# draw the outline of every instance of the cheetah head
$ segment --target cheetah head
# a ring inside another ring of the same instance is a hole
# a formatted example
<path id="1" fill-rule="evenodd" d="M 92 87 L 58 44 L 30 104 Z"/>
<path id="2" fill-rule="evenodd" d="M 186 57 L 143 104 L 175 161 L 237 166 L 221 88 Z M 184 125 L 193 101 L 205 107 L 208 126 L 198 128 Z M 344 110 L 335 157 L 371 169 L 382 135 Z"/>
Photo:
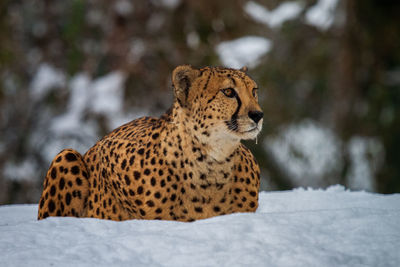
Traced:
<path id="1" fill-rule="evenodd" d="M 257 85 L 246 73 L 246 67 L 239 70 L 224 68 L 216 68 L 206 67 L 202 69 L 197 69 L 187 65 L 183 65 L 176 68 L 173 72 L 172 76 L 175 98 L 186 115 L 186 120 L 190 121 L 191 126 L 195 130 L 196 134 L 204 138 L 216 137 L 218 139 L 234 139 L 238 140 L 245 139 L 255 139 L 262 129 L 263 113 L 258 103 L 258 89 Z"/>

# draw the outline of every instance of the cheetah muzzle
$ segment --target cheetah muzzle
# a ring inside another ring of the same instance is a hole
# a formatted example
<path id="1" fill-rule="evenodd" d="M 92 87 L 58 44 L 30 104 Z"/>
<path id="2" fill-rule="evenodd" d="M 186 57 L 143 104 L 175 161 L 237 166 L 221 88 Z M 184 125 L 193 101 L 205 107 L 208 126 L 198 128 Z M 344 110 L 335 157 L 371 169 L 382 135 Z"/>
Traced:
<path id="1" fill-rule="evenodd" d="M 235 212 L 254 212 L 258 206 L 258 197 L 260 170 L 255 158 L 239 140 L 256 138 L 262 128 L 263 114 L 258 103 L 257 85 L 246 73 L 245 69 L 238 70 L 208 67 L 197 69 L 187 65 L 176 67 L 172 75 L 174 98 L 173 106 L 159 118 L 144 117 L 132 121 L 116 129 L 99 141 L 83 155 L 72 149 L 63 150 L 54 158 L 44 180 L 44 187 L 39 204 L 38 219 L 43 219 L 49 216 L 62 216 L 91 217 L 121 221 L 131 219 L 150 219 L 192 221 Z"/>

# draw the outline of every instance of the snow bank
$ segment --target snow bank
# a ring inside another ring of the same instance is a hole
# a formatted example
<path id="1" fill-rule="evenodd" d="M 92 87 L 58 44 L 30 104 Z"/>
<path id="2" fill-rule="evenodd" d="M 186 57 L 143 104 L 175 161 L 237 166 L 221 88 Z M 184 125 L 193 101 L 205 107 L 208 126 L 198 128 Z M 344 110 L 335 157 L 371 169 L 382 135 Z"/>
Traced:
<path id="1" fill-rule="evenodd" d="M 359 190 L 376 191 L 375 183 L 377 171 L 382 167 L 385 152 L 384 147 L 378 138 L 372 137 L 354 136 L 348 142 L 344 142 L 330 129 L 311 119 L 305 119 L 301 121 L 282 126 L 275 135 L 271 135 L 266 138 L 264 142 L 264 146 L 266 150 L 270 151 L 280 165 L 285 166 L 285 170 L 297 186 L 307 185 L 315 187 L 319 187 L 330 183 L 326 181 L 336 181 L 340 180 L 341 172 L 345 163 L 344 159 L 346 152 L 349 156 L 350 164 L 346 179 L 348 182 L 348 187 L 354 190 Z"/>
<path id="2" fill-rule="evenodd" d="M 365 189 L 369 191 L 375 191 L 375 182 L 377 179 L 376 174 L 381 167 L 384 163 L 384 148 L 382 142 L 377 138 L 369 137 L 353 136 L 349 141 L 348 147 L 348 151 L 350 158 L 351 163 L 348 175 L 349 187 L 353 189 Z"/>
<path id="3" fill-rule="evenodd" d="M 270 40 L 266 38 L 262 37 L 254 36 L 246 36 L 234 40 L 222 42 L 216 46 L 216 51 L 222 63 L 227 67 L 236 68 L 240 68 L 246 66 L 250 68 L 254 68 L 258 65 L 261 58 L 271 50 L 272 44 Z"/>
<path id="4" fill-rule="evenodd" d="M 33 158 L 29 157 L 28 158 L 18 163 L 10 161 L 5 162 L 3 169 L 3 175 L 5 179 L 17 181 L 30 180 L 31 178 L 31 174 L 35 172 L 36 168 Z"/>
<path id="5" fill-rule="evenodd" d="M 122 222 L 114 222 L 95 219 L 51 218 L 41 221 L 36 221 L 37 205 L 17 205 L 0 207 L 0 266 L 181 266 L 399 266 L 400 258 L 398 251 L 400 244 L 400 194 L 384 195 L 345 191 L 341 186 L 334 186 L 325 191 L 298 189 L 293 191 L 264 193 L 260 193 L 260 206 L 255 214 L 233 214 L 189 223 L 135 220 Z"/>
<path id="6" fill-rule="evenodd" d="M 271 11 L 259 3 L 252 1 L 247 1 L 243 7 L 245 12 L 255 21 L 263 24 L 273 29 L 279 29 L 284 22 L 295 19 L 302 15 L 305 5 L 304 1 L 288 1 L 280 3 L 276 8 Z M 329 29 L 335 21 L 335 10 L 338 4 L 338 0 L 318 0 L 316 4 L 306 10 L 305 15 L 305 22 L 310 25 L 314 26 L 320 30 L 324 31 Z"/>
<path id="7" fill-rule="evenodd" d="M 319 0 L 316 4 L 309 9 L 305 15 L 307 23 L 316 27 L 321 30 L 326 30 L 330 28 L 334 22 L 335 10 L 338 3 L 338 0 Z"/>
<path id="8" fill-rule="evenodd" d="M 45 95 L 53 89 L 65 86 L 66 80 L 65 74 L 61 71 L 46 63 L 42 63 L 39 67 L 33 78 L 32 84 L 30 90 L 33 99 L 36 100 L 43 98 Z"/>
<path id="9" fill-rule="evenodd" d="M 55 155 L 59 153 L 62 149 L 70 147 L 75 148 L 79 147 L 82 149 L 78 152 L 85 153 L 98 139 L 99 126 L 94 117 L 99 115 L 103 117 L 108 129 L 111 130 L 133 119 L 141 116 L 146 111 L 137 111 L 137 114 L 132 112 L 127 113 L 123 108 L 124 86 L 126 75 L 120 71 L 114 71 L 104 76 L 94 79 L 84 72 L 74 75 L 67 83 L 70 92 L 66 110 L 62 114 L 51 119 L 48 126 L 50 132 L 45 137 L 41 131 L 34 134 L 32 143 L 37 144 L 41 147 L 40 151 L 45 159 L 50 163 Z"/>
<path id="10" fill-rule="evenodd" d="M 260 23 L 264 24 L 272 28 L 278 28 L 285 22 L 297 18 L 301 13 L 305 5 L 301 2 L 284 2 L 279 5 L 276 9 L 270 11 L 263 6 L 253 1 L 249 1 L 244 5 L 244 9 L 247 14 L 256 21 Z"/>
<path id="11" fill-rule="evenodd" d="M 323 184 L 327 182 L 323 179 L 326 173 L 330 177 L 336 177 L 340 174 L 336 173 L 341 170 L 341 155 L 339 150 L 340 146 L 339 140 L 332 131 L 313 121 L 307 119 L 295 124 L 290 124 L 281 128 L 278 136 L 271 136 L 266 139 L 265 144 L 266 148 L 269 148 L 281 166 L 285 166 L 288 173 L 296 183 L 304 183 L 310 185 L 318 185 L 312 183 L 318 183 Z"/>

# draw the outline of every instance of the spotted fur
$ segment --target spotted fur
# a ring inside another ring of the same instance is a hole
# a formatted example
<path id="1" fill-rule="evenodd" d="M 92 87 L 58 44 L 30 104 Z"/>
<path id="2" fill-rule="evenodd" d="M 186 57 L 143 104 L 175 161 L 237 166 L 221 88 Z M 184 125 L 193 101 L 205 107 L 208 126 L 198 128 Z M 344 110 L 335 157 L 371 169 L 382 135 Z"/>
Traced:
<path id="1" fill-rule="evenodd" d="M 246 139 L 254 139 L 261 130 L 262 115 L 257 98 L 257 84 L 242 70 L 206 67 L 201 70 L 186 65 L 175 68 L 172 77 L 175 99 L 171 109 L 159 118 L 144 117 L 132 121 L 116 129 L 99 141 L 82 156 L 73 149 L 65 149 L 55 157 L 47 173 L 41 198 L 39 204 L 38 219 L 54 216 L 92 217 L 119 221 L 131 219 L 153 219 L 191 221 L 236 212 L 254 212 L 257 208 L 260 170 L 254 156 L 239 140 Z"/>

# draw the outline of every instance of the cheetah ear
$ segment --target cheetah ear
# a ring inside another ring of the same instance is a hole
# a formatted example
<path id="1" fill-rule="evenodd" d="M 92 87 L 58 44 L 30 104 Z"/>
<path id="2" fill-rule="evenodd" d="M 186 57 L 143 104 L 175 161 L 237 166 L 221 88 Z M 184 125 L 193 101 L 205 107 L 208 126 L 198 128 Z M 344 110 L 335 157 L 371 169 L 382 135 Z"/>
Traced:
<path id="1" fill-rule="evenodd" d="M 200 70 L 196 69 L 189 65 L 182 65 L 175 68 L 172 74 L 172 80 L 174 89 L 174 93 L 176 98 L 180 104 L 182 106 L 186 106 L 189 93 L 192 84 L 195 79 L 200 76 Z"/>
<path id="2" fill-rule="evenodd" d="M 248 69 L 248 67 L 246 66 L 244 66 L 239 70 L 245 73 L 247 73 Z"/>

